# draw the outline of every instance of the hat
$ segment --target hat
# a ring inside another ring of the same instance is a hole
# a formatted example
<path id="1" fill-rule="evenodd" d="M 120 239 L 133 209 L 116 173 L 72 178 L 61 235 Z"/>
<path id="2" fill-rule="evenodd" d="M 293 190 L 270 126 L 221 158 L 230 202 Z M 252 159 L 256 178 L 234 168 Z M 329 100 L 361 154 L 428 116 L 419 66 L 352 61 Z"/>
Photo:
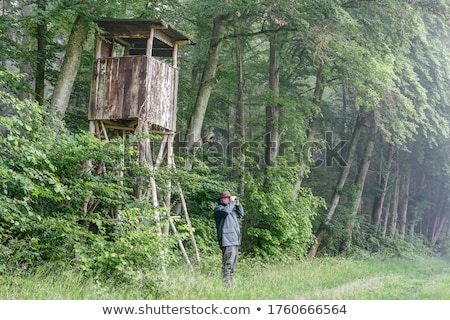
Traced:
<path id="1" fill-rule="evenodd" d="M 231 197 L 231 195 L 229 191 L 223 191 L 220 195 L 219 197 L 220 199 L 225 198 Z"/>

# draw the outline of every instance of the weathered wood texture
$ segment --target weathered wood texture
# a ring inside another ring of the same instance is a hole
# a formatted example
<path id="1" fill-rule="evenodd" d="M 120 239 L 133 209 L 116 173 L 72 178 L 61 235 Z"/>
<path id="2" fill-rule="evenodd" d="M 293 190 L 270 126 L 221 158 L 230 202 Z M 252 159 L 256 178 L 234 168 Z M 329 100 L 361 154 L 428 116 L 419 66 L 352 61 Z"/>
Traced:
<path id="1" fill-rule="evenodd" d="M 121 120 L 138 119 L 148 121 L 153 129 L 165 129 L 176 132 L 176 114 L 178 70 L 167 64 L 152 57 L 142 56 L 127 56 L 125 57 L 101 58 L 94 61 L 88 120 Z"/>
<path id="2" fill-rule="evenodd" d="M 154 63 L 149 64 L 150 68 L 149 73 L 151 88 L 149 92 L 149 111 L 150 119 L 149 117 L 150 124 L 171 130 L 169 131 L 176 131 L 177 98 L 178 70 L 165 63 L 162 62 L 156 59 L 150 58 Z"/>

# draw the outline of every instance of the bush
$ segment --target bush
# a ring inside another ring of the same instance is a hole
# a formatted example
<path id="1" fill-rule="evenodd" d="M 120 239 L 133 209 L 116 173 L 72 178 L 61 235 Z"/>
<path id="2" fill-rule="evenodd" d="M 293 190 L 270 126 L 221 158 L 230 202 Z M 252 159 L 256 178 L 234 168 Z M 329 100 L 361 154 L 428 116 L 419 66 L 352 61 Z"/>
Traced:
<path id="1" fill-rule="evenodd" d="M 161 292 L 163 286 L 161 285 L 164 280 L 165 266 L 174 260 L 171 250 L 165 250 L 172 245 L 169 238 L 160 235 L 155 225 L 144 225 L 146 224 L 133 225 L 132 221 L 138 221 L 132 218 L 128 217 L 120 222 L 116 225 L 122 229 L 118 236 L 109 238 L 104 236 L 90 234 L 83 242 L 77 244 L 75 250 L 78 262 L 77 263 L 85 275 L 94 279 L 99 283 L 107 283 L 113 281 L 117 284 L 121 284 L 130 285 L 134 284 L 144 289 L 151 290 L 153 295 L 158 296 Z M 137 219 L 141 218 L 136 214 L 138 210 L 127 211 Z"/>
<path id="2" fill-rule="evenodd" d="M 272 169 L 270 183 L 267 187 L 261 182 L 251 181 L 251 177 L 247 177 L 246 199 L 244 205 L 247 217 L 243 239 L 244 249 L 251 255 L 264 258 L 277 257 L 277 259 L 298 258 L 303 258 L 314 239 L 311 220 L 316 216 L 319 209 L 324 206 L 323 200 L 314 196 L 307 188 L 301 188 L 297 195 L 291 182 L 297 173 L 295 170 L 280 167 Z"/>
<path id="3" fill-rule="evenodd" d="M 170 249 L 174 244 L 174 238 L 159 236 L 154 217 L 154 209 L 149 201 L 142 201 L 134 197 L 133 188 L 136 177 L 148 177 L 148 168 L 142 168 L 133 161 L 135 153 L 132 145 L 128 145 L 124 155 L 124 141 L 119 139 L 106 143 L 87 133 L 73 134 L 63 129 L 56 136 L 45 121 L 45 114 L 40 106 L 30 101 L 21 101 L 6 92 L 0 92 L 0 102 L 8 112 L 0 118 L 0 264 L 3 270 L 35 269 L 41 264 L 49 262 L 53 264 L 68 265 L 82 270 L 86 276 L 92 277 L 101 283 L 112 281 L 140 284 L 157 292 L 164 273 L 160 270 L 174 258 Z M 103 175 L 94 174 L 96 167 L 104 164 L 108 169 Z M 126 178 L 121 178 L 113 171 L 120 168 L 126 172 Z M 124 159 L 130 164 L 125 168 Z"/>

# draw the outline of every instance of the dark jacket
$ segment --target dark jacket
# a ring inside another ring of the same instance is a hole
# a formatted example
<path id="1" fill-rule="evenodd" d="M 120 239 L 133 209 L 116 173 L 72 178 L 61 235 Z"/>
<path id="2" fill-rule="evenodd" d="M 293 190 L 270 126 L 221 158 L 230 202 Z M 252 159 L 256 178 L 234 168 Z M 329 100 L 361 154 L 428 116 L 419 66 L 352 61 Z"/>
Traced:
<path id="1" fill-rule="evenodd" d="M 236 201 L 231 201 L 227 206 L 219 200 L 218 204 L 214 210 L 214 218 L 216 223 L 216 227 L 219 245 L 222 247 L 236 245 L 240 245 L 241 238 L 240 229 L 238 218 L 242 218 L 244 215 L 244 211 L 241 205 L 236 203 Z"/>

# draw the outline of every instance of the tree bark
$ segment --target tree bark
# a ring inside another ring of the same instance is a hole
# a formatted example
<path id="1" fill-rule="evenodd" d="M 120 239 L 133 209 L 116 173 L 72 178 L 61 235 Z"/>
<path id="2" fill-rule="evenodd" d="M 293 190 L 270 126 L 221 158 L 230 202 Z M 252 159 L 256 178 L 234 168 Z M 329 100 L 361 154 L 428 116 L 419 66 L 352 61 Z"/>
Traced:
<path id="1" fill-rule="evenodd" d="M 369 138 L 360 167 L 356 180 L 356 191 L 351 218 L 347 226 L 348 236 L 346 247 L 347 252 L 350 249 L 353 230 L 355 225 L 355 221 L 357 217 L 357 214 L 360 208 L 361 204 L 362 195 L 367 175 L 369 169 L 374 148 L 375 144 L 375 139 L 377 135 L 378 130 L 378 126 L 374 116 L 374 112 L 372 112 L 372 123 L 371 130 Z"/>
<path id="2" fill-rule="evenodd" d="M 444 229 L 444 227 L 448 220 L 448 200 L 446 195 L 445 180 L 440 178 L 439 184 L 438 182 L 435 187 L 440 189 L 433 193 L 433 199 L 432 201 L 435 205 L 434 210 L 430 210 L 429 214 L 427 232 L 426 230 L 427 237 L 431 244 L 435 245 Z"/>
<path id="3" fill-rule="evenodd" d="M 43 105 L 45 96 L 45 68 L 46 58 L 47 36 L 47 26 L 45 21 L 38 23 L 36 28 L 37 42 L 37 50 L 35 78 L 35 93 L 37 102 L 41 105 Z M 40 0 L 37 3 L 39 9 L 43 11 L 46 10 L 44 2 Z"/>
<path id="4" fill-rule="evenodd" d="M 447 212 L 443 213 L 441 212 L 438 216 L 435 221 L 436 221 L 435 228 L 433 228 L 433 232 L 430 239 L 432 241 L 430 241 L 432 245 L 436 245 L 439 238 L 445 226 L 448 222 L 448 217 Z"/>
<path id="5" fill-rule="evenodd" d="M 324 221 L 318 230 L 316 238 L 316 243 L 312 247 L 309 252 L 308 257 L 310 261 L 314 259 L 321 242 L 325 234 L 326 227 L 328 226 L 331 221 L 337 207 L 339 203 L 342 192 L 349 173 L 351 165 L 354 159 L 356 150 L 360 137 L 361 133 L 361 129 L 363 121 L 363 117 L 362 112 L 359 112 L 357 117 L 352 135 L 350 148 L 347 154 L 346 161 L 347 165 L 343 167 L 338 181 L 330 201 L 328 210 Z"/>
<path id="6" fill-rule="evenodd" d="M 238 177 L 240 181 L 239 190 L 239 196 L 242 197 L 244 196 L 245 181 L 245 151 L 242 147 L 243 143 L 245 139 L 245 123 L 244 100 L 244 87 L 243 64 L 243 54 L 241 49 L 240 28 L 240 21 L 236 21 L 235 26 L 235 36 L 236 58 L 236 71 L 238 80 L 237 89 L 236 114 L 235 118 L 234 135 L 236 137 L 239 148 L 238 156 L 239 164 Z"/>
<path id="7" fill-rule="evenodd" d="M 321 103 L 323 96 L 325 88 L 325 84 L 326 82 L 324 72 L 324 66 L 322 62 L 320 62 L 320 64 L 317 70 L 316 74 L 316 78 L 314 92 L 312 102 L 314 105 L 319 107 Z M 313 137 L 314 133 L 314 125 L 317 114 L 315 114 L 309 121 L 309 126 L 307 130 L 307 139 L 309 139 Z M 345 97 L 342 98 L 345 100 Z"/>
<path id="8" fill-rule="evenodd" d="M 404 181 L 402 184 L 401 192 L 401 196 L 399 204 L 399 211 L 400 215 L 399 222 L 399 236 L 403 239 L 404 239 L 406 232 L 407 215 L 408 209 L 409 194 L 410 190 L 411 172 L 411 168 L 408 168 L 405 173 L 404 177 Z"/>
<path id="9" fill-rule="evenodd" d="M 267 172 L 268 168 L 274 166 L 279 153 L 280 139 L 280 125 L 279 125 L 281 114 L 281 106 L 278 102 L 279 90 L 279 59 L 277 51 L 277 42 L 278 36 L 275 32 L 270 39 L 269 49 L 270 53 L 269 62 L 269 87 L 271 95 L 270 104 L 266 106 L 266 125 L 264 158 L 265 162 L 266 173 L 264 181 L 264 186 L 267 187 L 270 181 Z"/>
<path id="10" fill-rule="evenodd" d="M 383 223 L 382 238 L 385 238 L 387 233 L 388 226 L 388 222 L 390 217 L 390 209 L 392 202 L 392 201 L 388 201 L 387 203 L 385 212 L 384 217 Z M 393 197 L 393 193 L 392 192 L 389 196 L 391 199 L 392 200 Z"/>
<path id="11" fill-rule="evenodd" d="M 220 15 L 214 19 L 213 28 L 207 60 L 203 72 L 200 85 L 197 96 L 192 115 L 189 121 L 186 139 L 186 147 L 188 151 L 193 149 L 196 143 L 198 143 L 201 139 L 201 131 L 210 95 L 214 86 L 217 82 L 216 75 L 218 64 L 220 48 L 226 31 L 226 28 L 230 19 L 230 15 Z"/>
<path id="12" fill-rule="evenodd" d="M 388 226 L 390 233 L 391 236 L 394 236 L 396 233 L 397 219 L 398 215 L 399 193 L 400 186 L 399 165 L 399 160 L 398 158 L 396 165 L 395 189 L 394 190 L 390 213 Z"/>
<path id="13" fill-rule="evenodd" d="M 80 66 L 84 46 L 89 29 L 88 21 L 82 16 L 78 15 L 73 25 L 71 33 L 69 38 L 65 55 L 57 81 L 55 85 L 51 103 L 51 112 L 53 116 L 53 127 L 55 131 L 59 130 L 66 111 L 68 107 L 74 82 Z"/>
<path id="14" fill-rule="evenodd" d="M 318 107 L 320 107 L 324 92 L 325 88 L 325 78 L 323 70 L 323 63 L 320 63 L 316 73 L 316 79 L 314 93 L 312 100 L 312 103 Z M 298 197 L 301 187 L 305 172 L 306 171 L 302 168 L 299 172 L 296 180 L 294 189 L 295 191 L 295 197 Z M 309 121 L 307 130 L 306 131 L 306 142 L 308 143 L 313 138 L 314 134 L 314 123 L 316 116 L 313 116 Z M 309 157 L 308 150 L 302 155 L 306 163 Z"/>
<path id="15" fill-rule="evenodd" d="M 372 224 L 374 225 L 375 231 L 378 231 L 380 227 L 381 218 L 387 192 L 389 179 L 390 177 L 393 160 L 394 151 L 394 147 L 390 144 L 388 148 L 388 153 L 386 166 L 383 171 L 383 166 L 380 166 L 380 178 L 379 182 L 380 194 L 377 194 L 375 199 L 373 208 L 372 213 Z"/>
<path id="16" fill-rule="evenodd" d="M 270 45 L 269 52 L 270 50 L 269 65 L 269 88 L 272 95 L 271 103 L 266 108 L 266 125 L 265 148 L 265 164 L 268 166 L 273 166 L 275 162 L 279 152 L 280 137 L 279 126 L 281 111 L 281 106 L 278 102 L 279 90 L 279 59 L 277 51 L 277 41 L 278 37 L 276 33 L 270 38 Z"/>
<path id="17" fill-rule="evenodd" d="M 360 138 L 363 119 L 361 114 L 359 113 L 356 121 L 354 130 L 352 135 L 352 139 L 349 152 L 348 153 L 346 161 L 347 165 L 342 168 L 341 174 L 338 181 L 334 192 L 331 199 L 329 208 L 327 212 L 325 223 L 328 224 L 331 220 L 339 203 L 341 194 L 342 192 L 350 170 L 351 165 L 354 159 L 356 151 L 356 148 Z"/>

